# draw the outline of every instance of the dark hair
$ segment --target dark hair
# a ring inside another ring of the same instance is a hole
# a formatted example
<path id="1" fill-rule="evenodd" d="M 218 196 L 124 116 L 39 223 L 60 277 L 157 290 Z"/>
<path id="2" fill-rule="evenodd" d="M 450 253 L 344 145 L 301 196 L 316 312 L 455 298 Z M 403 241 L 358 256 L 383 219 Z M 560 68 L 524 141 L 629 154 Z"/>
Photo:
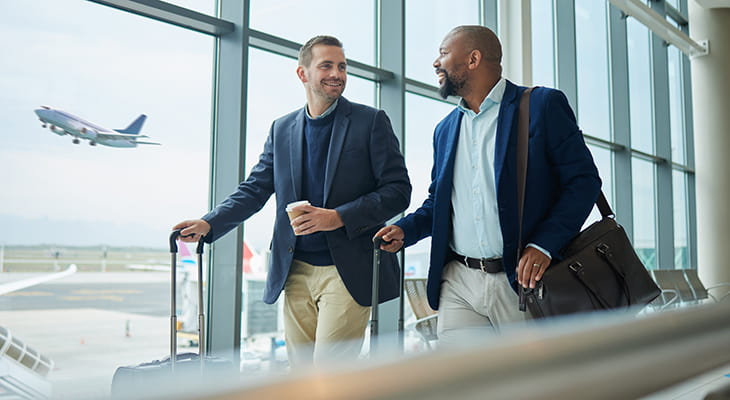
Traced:
<path id="1" fill-rule="evenodd" d="M 340 48 L 344 48 L 342 42 L 336 38 L 332 36 L 323 35 L 319 35 L 310 39 L 303 45 L 299 51 L 298 58 L 298 63 L 300 66 L 304 66 L 308 67 L 311 62 L 312 58 L 312 48 L 317 45 L 321 45 L 336 46 Z"/>

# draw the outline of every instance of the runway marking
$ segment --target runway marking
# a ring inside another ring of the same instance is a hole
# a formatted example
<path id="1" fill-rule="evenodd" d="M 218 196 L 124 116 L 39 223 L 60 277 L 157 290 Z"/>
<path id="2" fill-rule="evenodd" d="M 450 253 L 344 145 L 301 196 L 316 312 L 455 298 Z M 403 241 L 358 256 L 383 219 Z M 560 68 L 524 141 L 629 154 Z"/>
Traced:
<path id="1" fill-rule="evenodd" d="M 104 290 L 82 289 L 72 291 L 73 294 L 84 295 L 110 294 L 137 294 L 144 293 L 140 290 L 130 289 L 116 289 Z"/>
<path id="2" fill-rule="evenodd" d="M 35 296 L 53 296 L 53 294 L 49 292 L 37 291 L 19 291 L 21 292 L 16 292 L 5 294 L 4 296 L 32 297 Z"/>
<path id="3" fill-rule="evenodd" d="M 83 301 L 100 300 L 104 300 L 116 302 L 123 302 L 125 297 L 110 295 L 105 296 L 65 296 L 59 297 L 63 300 L 72 301 Z"/>

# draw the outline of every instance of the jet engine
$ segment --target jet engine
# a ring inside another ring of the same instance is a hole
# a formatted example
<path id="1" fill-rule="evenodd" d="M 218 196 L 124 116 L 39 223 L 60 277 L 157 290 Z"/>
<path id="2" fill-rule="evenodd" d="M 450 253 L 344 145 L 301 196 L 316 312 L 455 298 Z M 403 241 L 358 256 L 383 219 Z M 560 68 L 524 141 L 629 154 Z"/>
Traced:
<path id="1" fill-rule="evenodd" d="M 49 125 L 49 130 L 56 134 L 60 136 L 62 136 L 66 135 L 66 131 L 53 125 Z"/>

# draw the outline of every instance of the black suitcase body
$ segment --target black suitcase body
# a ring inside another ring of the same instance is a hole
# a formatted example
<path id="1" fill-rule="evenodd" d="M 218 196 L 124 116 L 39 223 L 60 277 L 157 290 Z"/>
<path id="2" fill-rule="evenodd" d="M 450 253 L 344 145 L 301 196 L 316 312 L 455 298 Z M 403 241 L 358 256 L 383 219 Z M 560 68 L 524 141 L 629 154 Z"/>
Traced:
<path id="1" fill-rule="evenodd" d="M 203 310 L 202 271 L 203 237 L 199 242 L 197 247 L 198 265 L 198 333 L 199 353 L 186 353 L 176 354 L 177 343 L 176 328 L 177 323 L 176 306 L 176 289 L 177 239 L 180 235 L 180 230 L 175 230 L 170 237 L 171 269 L 171 306 L 170 329 L 170 355 L 162 359 L 131 366 L 121 366 L 115 371 L 112 381 L 111 393 L 113 399 L 126 399 L 135 398 L 142 394 L 149 394 L 150 389 L 156 388 L 160 390 L 174 385 L 178 386 L 182 384 L 189 385 L 208 381 L 230 375 L 233 376 L 236 372 L 231 361 L 224 358 L 206 355 L 204 349 L 204 317 Z"/>

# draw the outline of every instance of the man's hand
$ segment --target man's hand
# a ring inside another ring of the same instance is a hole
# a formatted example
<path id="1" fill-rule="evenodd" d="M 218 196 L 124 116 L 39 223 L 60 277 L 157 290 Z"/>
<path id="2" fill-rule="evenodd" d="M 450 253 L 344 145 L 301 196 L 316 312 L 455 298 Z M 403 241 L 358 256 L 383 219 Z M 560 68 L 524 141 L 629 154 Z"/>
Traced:
<path id="1" fill-rule="evenodd" d="M 295 235 L 306 235 L 322 231 L 331 231 L 345 226 L 336 210 L 316 207 L 309 205 L 302 205 L 291 209 L 294 211 L 301 211 L 305 213 L 290 221 L 293 228 Z"/>
<path id="2" fill-rule="evenodd" d="M 403 230 L 399 227 L 395 225 L 389 225 L 379 230 L 375 235 L 375 237 L 380 237 L 386 242 L 391 242 L 388 244 L 383 243 L 379 249 L 394 253 L 400 250 L 404 244 L 404 234 Z"/>
<path id="3" fill-rule="evenodd" d="M 536 284 L 542 277 L 546 269 L 549 267 L 551 259 L 538 249 L 531 247 L 526 247 L 523 252 L 519 261 L 517 271 L 517 280 L 519 284 L 526 288 L 535 288 Z"/>
<path id="4" fill-rule="evenodd" d="M 198 242 L 202 236 L 207 235 L 210 231 L 211 227 L 207 222 L 201 219 L 194 220 L 186 220 L 179 223 L 174 226 L 172 230 L 182 229 L 181 234 L 179 239 L 184 242 Z"/>

